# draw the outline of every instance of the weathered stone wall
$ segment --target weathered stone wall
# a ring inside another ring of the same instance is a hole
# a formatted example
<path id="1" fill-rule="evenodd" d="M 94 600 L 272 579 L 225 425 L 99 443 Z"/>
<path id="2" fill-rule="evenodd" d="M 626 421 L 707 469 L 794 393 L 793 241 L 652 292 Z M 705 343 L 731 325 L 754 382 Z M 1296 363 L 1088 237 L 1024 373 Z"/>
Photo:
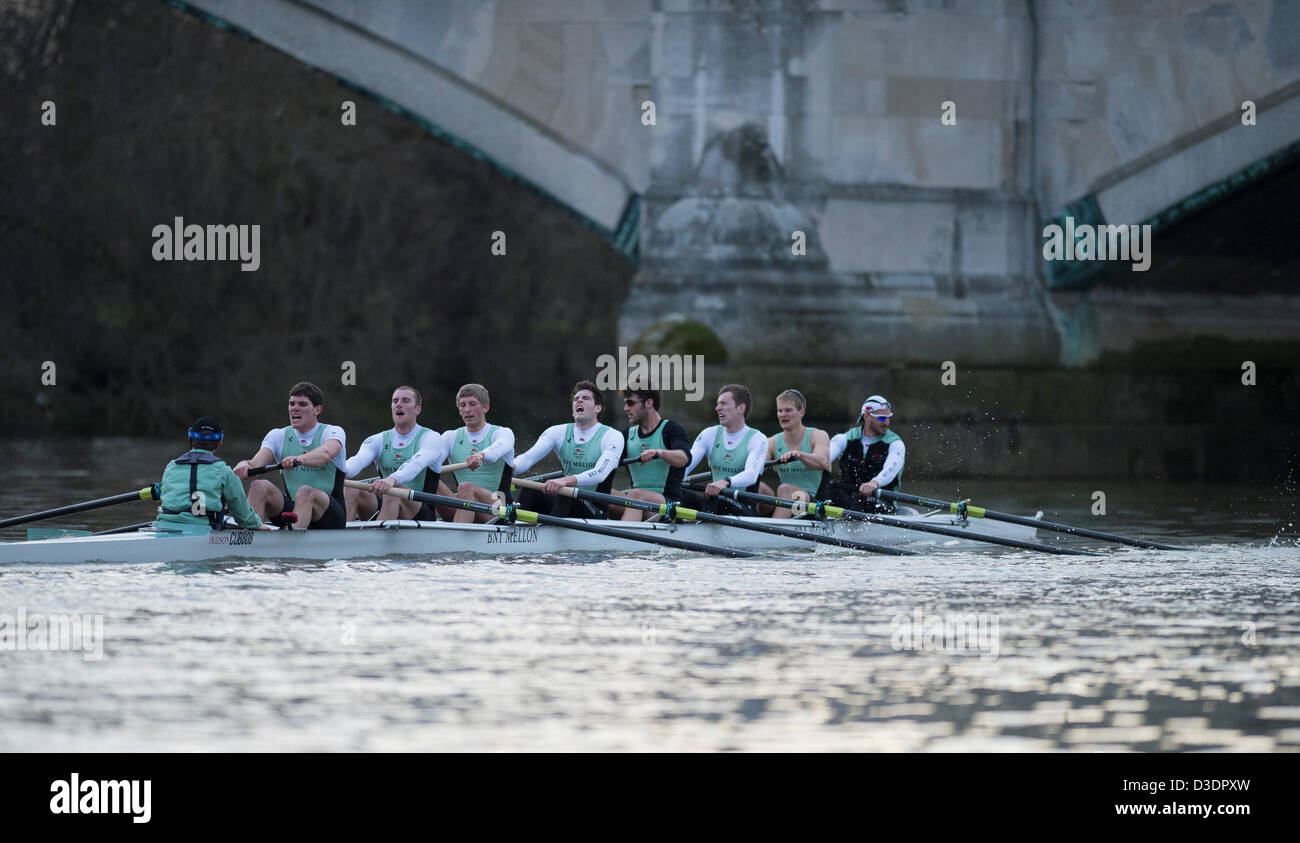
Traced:
<path id="1" fill-rule="evenodd" d="M 257 427 L 299 376 L 334 383 L 341 359 L 358 362 L 357 417 L 378 426 L 393 371 L 436 393 L 477 378 L 540 418 L 564 417 L 563 390 L 621 343 L 654 352 L 661 336 L 709 349 L 706 401 L 680 408 L 689 422 L 707 423 L 713 388 L 729 379 L 750 383 L 760 398 L 754 422 L 772 428 L 771 395 L 794 384 L 811 396 L 817 421 L 839 428 L 866 394 L 882 390 L 901 405 L 900 429 L 920 438 L 909 473 L 1267 477 L 1295 451 L 1283 426 L 1294 416 L 1299 307 L 1286 257 L 1230 242 L 1180 247 L 1178 267 L 1148 289 L 1137 276 L 1078 293 L 1045 290 L 1039 253 L 1043 217 L 1086 197 L 1125 221 L 1300 138 L 1300 69 L 1295 0 L 1258 3 L 964 2 L 909 0 L 381 3 L 196 0 L 191 5 L 250 30 L 264 45 L 157 3 L 9 2 L 0 5 L 6 114 L 0 138 L 15 160 L 0 176 L 5 204 L 1 327 L 20 351 L 7 359 L 1 421 L 9 430 L 97 423 L 121 432 L 169 430 L 212 402 Z M 255 279 L 224 266 L 152 263 L 148 229 L 179 214 L 198 222 L 263 222 L 267 256 Z M 632 193 L 641 194 L 640 267 L 636 275 L 599 238 L 628 219 Z M 39 363 L 62 353 L 60 392 L 38 391 Z M 337 73 L 428 125 L 391 114 L 329 76 Z M 1221 460 L 1229 419 L 1255 450 Z M 355 98 L 361 125 L 341 132 L 337 104 Z M 1233 126 L 1242 99 L 1260 103 L 1257 127 Z M 59 101 L 58 129 L 39 127 L 36 104 Z M 497 259 L 486 249 L 492 230 L 507 231 L 510 255 Z M 1260 365 L 1259 387 L 1242 390 L 1241 361 Z M 1253 201 L 1290 210 L 1266 184 Z M 938 383 L 944 360 L 958 367 L 958 386 Z M 956 125 L 940 122 L 942 102 L 955 103 Z M 655 125 L 641 123 L 644 100 L 656 102 Z M 595 224 L 595 232 L 556 208 L 556 201 Z M 791 253 L 793 231 L 806 235 L 803 254 Z M 1214 290 L 1200 276 L 1235 280 Z M 431 423 L 454 423 L 448 406 Z"/>
<path id="2" fill-rule="evenodd" d="M 1079 2 L 1052 0 L 1038 4 L 1037 152 L 1037 191 L 1044 210 L 1055 210 L 1096 189 L 1097 183 L 1118 169 L 1213 127 L 1225 118 L 1239 119 L 1241 102 L 1251 100 L 1263 107 L 1265 98 L 1300 81 L 1300 4 L 1283 0 L 1272 2 L 1171 3 Z M 1254 134 L 1275 137 L 1277 144 L 1297 140 L 1297 135 L 1262 120 Z"/>

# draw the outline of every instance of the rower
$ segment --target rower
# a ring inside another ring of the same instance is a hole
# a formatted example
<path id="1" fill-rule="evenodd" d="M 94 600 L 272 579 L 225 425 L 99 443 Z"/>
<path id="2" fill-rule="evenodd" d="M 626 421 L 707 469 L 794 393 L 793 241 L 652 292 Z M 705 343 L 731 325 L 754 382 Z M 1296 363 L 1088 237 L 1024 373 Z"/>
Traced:
<path id="1" fill-rule="evenodd" d="M 660 504 L 680 500 L 682 478 L 689 459 L 690 440 L 681 424 L 663 417 L 660 412 L 660 391 L 638 388 L 623 390 L 625 409 L 629 422 L 623 459 L 640 459 L 628 466 L 632 487 L 626 491 L 613 491 L 617 495 Z M 610 517 L 617 517 L 620 510 L 622 521 L 636 521 L 651 517 L 653 513 L 630 508 L 611 506 Z"/>
<path id="2" fill-rule="evenodd" d="M 333 529 L 346 527 L 345 504 L 343 492 L 346 469 L 345 450 L 345 433 L 341 427 L 319 422 L 323 408 L 323 394 L 319 387 L 309 382 L 300 382 L 292 387 L 288 401 L 289 426 L 270 430 L 252 459 L 242 461 L 234 467 L 234 474 L 246 479 L 248 470 L 278 461 L 284 469 L 282 474 L 287 494 L 282 493 L 271 481 L 258 478 L 249 486 L 249 504 L 265 520 L 277 518 L 284 513 L 294 513 L 298 524 L 305 522 L 313 529 Z"/>
<path id="3" fill-rule="evenodd" d="M 250 507 L 241 482 L 229 466 L 214 454 L 224 437 L 220 421 L 205 415 L 194 422 L 188 432 L 190 450 L 167 465 L 159 485 L 160 513 L 152 526 L 157 530 L 174 530 L 187 527 L 219 530 L 224 528 L 225 514 L 229 511 L 241 529 L 265 529 L 261 520 Z"/>
<path id="4" fill-rule="evenodd" d="M 718 395 L 715 408 L 720 423 L 706 429 L 697 436 L 691 448 L 691 460 L 684 471 L 688 476 L 694 467 L 707 457 L 712 479 L 707 485 L 703 494 L 687 489 L 683 489 L 683 502 L 695 509 L 716 508 L 719 492 L 729 488 L 771 495 L 772 491 L 767 485 L 759 482 L 767 450 L 767 438 L 745 423 L 752 404 L 752 397 L 749 389 L 737 384 L 729 384 L 722 387 Z M 758 515 L 753 504 L 722 498 L 730 514 Z M 764 513 L 772 511 L 770 505 L 763 505 Z"/>
<path id="5" fill-rule="evenodd" d="M 777 414 L 782 433 L 769 438 L 766 459 L 776 461 L 774 469 L 781 481 L 776 493 L 778 497 L 806 502 L 825 499 L 829 487 L 830 449 L 830 437 L 824 430 L 804 427 L 803 420 L 806 410 L 806 400 L 799 390 L 791 388 L 778 395 L 776 400 Z M 791 508 L 777 507 L 773 515 L 778 518 L 792 518 Z"/>
<path id="6" fill-rule="evenodd" d="M 441 434 L 417 424 L 422 408 L 422 397 L 417 389 L 404 385 L 396 388 L 391 397 L 392 429 L 366 438 L 357 453 L 346 461 L 346 476 L 351 479 L 373 464 L 381 476 L 370 485 L 374 492 L 350 487 L 345 489 L 347 521 L 367 520 L 377 513 L 381 520 L 408 519 L 435 521 L 438 517 L 429 504 L 382 495 L 389 488 L 400 486 L 430 493 L 438 493 L 440 470 L 446 455 Z"/>
<path id="7" fill-rule="evenodd" d="M 604 401 L 597 386 L 588 379 L 576 383 L 571 394 L 573 423 L 554 425 L 546 429 L 533 446 L 515 459 L 515 473 L 521 476 L 552 451 L 558 456 L 564 476 L 546 481 L 544 493 L 529 489 L 520 490 L 519 503 L 523 508 L 560 517 L 605 518 L 604 512 L 589 503 L 556 494 L 563 487 L 576 486 L 608 494 L 625 444 L 622 432 L 598 422 Z"/>
<path id="8" fill-rule="evenodd" d="M 439 493 L 465 500 L 488 504 L 508 501 L 515 457 L 515 436 L 510 428 L 487 424 L 486 415 L 490 408 L 490 397 L 487 389 L 479 383 L 467 383 L 459 389 L 456 396 L 457 409 L 464 423 L 460 428 L 442 433 L 442 443 L 452 464 L 465 463 L 469 467 L 453 472 L 458 484 L 454 492 L 443 482 Z M 447 520 L 484 523 L 493 516 L 464 509 L 453 509 L 444 506 L 439 508 Z"/>
<path id="9" fill-rule="evenodd" d="M 831 485 L 831 499 L 836 505 L 861 511 L 890 514 L 898 511 L 892 502 L 880 500 L 873 495 L 877 489 L 895 490 L 899 488 L 905 460 L 905 444 L 890 428 L 893 407 L 883 396 L 873 395 L 864 400 L 858 422 L 861 426 L 831 438 L 830 461 L 840 458 L 839 480 Z"/>

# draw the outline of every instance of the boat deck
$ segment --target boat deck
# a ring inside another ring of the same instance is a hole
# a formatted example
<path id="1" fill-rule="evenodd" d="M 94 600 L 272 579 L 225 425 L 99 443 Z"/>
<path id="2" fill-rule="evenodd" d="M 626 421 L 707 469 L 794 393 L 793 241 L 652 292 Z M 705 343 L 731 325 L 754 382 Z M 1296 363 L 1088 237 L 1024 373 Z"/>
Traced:
<path id="1" fill-rule="evenodd" d="M 58 564 L 94 562 L 162 562 L 235 558 L 274 558 L 320 560 L 418 555 L 437 556 L 466 553 L 492 556 L 521 553 L 543 554 L 568 551 L 660 552 L 660 548 L 643 542 L 576 531 L 553 526 L 485 524 L 399 520 L 349 523 L 344 530 L 289 530 L 156 531 L 149 529 L 112 535 L 68 537 L 0 544 L 0 564 L 19 562 Z M 988 548 L 992 545 L 860 521 L 744 518 L 748 522 L 885 545 L 937 551 Z M 813 549 L 822 545 L 762 532 L 706 523 L 579 521 L 585 523 L 728 548 L 751 550 Z M 924 517 L 912 510 L 900 513 L 901 519 L 965 530 L 972 534 L 1034 540 L 1035 529 L 1001 522 L 971 520 L 965 526 L 949 516 Z"/>

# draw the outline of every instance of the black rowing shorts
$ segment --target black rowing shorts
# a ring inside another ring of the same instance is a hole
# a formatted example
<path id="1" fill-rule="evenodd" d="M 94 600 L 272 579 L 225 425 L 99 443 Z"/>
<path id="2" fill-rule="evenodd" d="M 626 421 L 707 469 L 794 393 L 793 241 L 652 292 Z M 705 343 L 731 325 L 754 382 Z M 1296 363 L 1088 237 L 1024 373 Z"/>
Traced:
<path id="1" fill-rule="evenodd" d="M 313 521 L 307 526 L 311 529 L 342 529 L 346 527 L 346 511 L 343 504 L 331 496 L 329 506 L 319 519 Z M 286 495 L 283 495 L 283 512 L 293 512 L 294 500 Z M 299 522 L 295 526 L 300 529 L 304 526 Z"/>

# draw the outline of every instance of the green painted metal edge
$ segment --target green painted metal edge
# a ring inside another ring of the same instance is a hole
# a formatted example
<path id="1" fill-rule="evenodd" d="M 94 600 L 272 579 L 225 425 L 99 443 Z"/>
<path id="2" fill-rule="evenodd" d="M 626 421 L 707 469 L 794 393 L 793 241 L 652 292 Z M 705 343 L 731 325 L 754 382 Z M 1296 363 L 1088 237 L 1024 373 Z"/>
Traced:
<path id="1" fill-rule="evenodd" d="M 1152 225 L 1153 234 L 1170 227 L 1190 216 L 1261 180 L 1265 176 L 1300 159 L 1300 140 L 1250 164 L 1220 181 L 1210 185 L 1163 210 L 1143 223 Z"/>
<path id="2" fill-rule="evenodd" d="M 1297 141 L 1184 198 L 1139 223 L 1150 226 L 1153 235 L 1171 227 L 1259 181 L 1269 174 L 1300 159 L 1300 141 Z M 1053 290 L 1076 290 L 1091 287 L 1107 275 L 1112 267 L 1108 261 L 1046 260 L 1041 257 L 1041 234 L 1035 246 L 1045 267 L 1046 287 Z M 1076 225 L 1087 224 L 1096 226 L 1106 224 L 1095 194 L 1090 194 L 1043 221 L 1043 226 L 1055 224 L 1063 227 L 1066 216 L 1073 217 Z"/>
<path id="3" fill-rule="evenodd" d="M 1041 235 L 1035 245 L 1045 265 L 1046 285 L 1049 289 L 1060 290 L 1086 288 L 1096 283 L 1109 269 L 1105 262 L 1076 260 L 1047 260 L 1042 257 L 1042 240 Z M 1067 217 L 1072 217 L 1076 226 L 1084 224 L 1096 226 L 1106 223 L 1095 195 L 1091 194 L 1075 202 L 1044 222 L 1044 226 L 1055 224 L 1064 228 Z"/>
<path id="4" fill-rule="evenodd" d="M 577 210 L 522 174 L 496 160 L 481 149 L 394 101 L 380 94 L 336 74 L 331 74 L 340 85 L 361 95 L 414 124 L 440 140 L 491 166 L 508 179 L 526 188 L 559 207 L 571 216 L 596 232 L 635 267 L 639 262 L 640 195 L 631 191 L 616 227 L 612 230 Z M 249 31 L 218 17 L 183 0 L 158 0 L 163 4 L 194 16 L 215 27 L 252 42 L 265 43 Z"/>

